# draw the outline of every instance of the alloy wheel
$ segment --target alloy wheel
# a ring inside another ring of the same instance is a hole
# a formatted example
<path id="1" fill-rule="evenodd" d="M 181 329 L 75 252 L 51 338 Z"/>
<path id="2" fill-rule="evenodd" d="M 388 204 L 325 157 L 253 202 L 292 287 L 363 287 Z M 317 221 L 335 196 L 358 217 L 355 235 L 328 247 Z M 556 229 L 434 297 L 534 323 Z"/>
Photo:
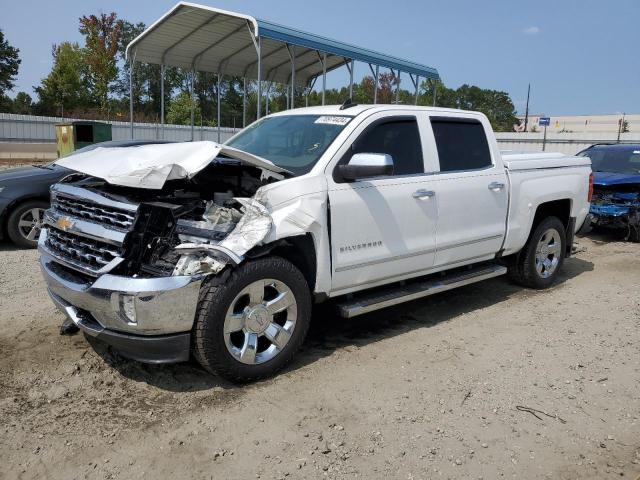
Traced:
<path id="1" fill-rule="evenodd" d="M 263 279 L 251 283 L 239 292 L 231 303 L 226 315 L 224 323 L 224 338 L 226 346 L 229 352 L 235 359 L 244 364 L 255 365 L 269 361 L 279 354 L 287 345 L 296 326 L 297 304 L 293 293 L 287 285 L 280 281 L 272 279 Z"/>
<path id="2" fill-rule="evenodd" d="M 21 236 L 27 240 L 34 242 L 37 241 L 41 230 L 45 209 L 41 208 L 32 208 L 25 211 L 20 217 L 18 221 L 18 230 Z"/>
<path id="3" fill-rule="evenodd" d="M 552 228 L 545 231 L 538 242 L 535 255 L 535 267 L 538 274 L 541 278 L 549 278 L 556 270 L 560 260 L 561 250 L 561 241 L 559 232 Z"/>

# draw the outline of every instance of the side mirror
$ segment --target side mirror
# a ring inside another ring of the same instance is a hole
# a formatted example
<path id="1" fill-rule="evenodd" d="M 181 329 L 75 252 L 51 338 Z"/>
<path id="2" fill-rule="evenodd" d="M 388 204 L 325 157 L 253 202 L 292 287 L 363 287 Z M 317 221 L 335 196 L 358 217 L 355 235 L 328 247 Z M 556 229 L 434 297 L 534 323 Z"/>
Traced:
<path id="1" fill-rule="evenodd" d="M 352 156 L 348 164 L 339 166 L 338 170 L 342 178 L 346 181 L 353 181 L 369 177 L 386 176 L 393 175 L 394 165 L 392 156 L 387 154 L 371 153 L 357 153 Z"/>

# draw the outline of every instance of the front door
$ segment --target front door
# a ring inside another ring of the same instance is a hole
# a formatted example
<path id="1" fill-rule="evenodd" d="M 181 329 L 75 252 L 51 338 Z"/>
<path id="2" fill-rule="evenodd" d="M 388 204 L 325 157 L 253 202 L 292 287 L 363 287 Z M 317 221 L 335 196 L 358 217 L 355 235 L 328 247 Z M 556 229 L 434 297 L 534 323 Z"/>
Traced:
<path id="1" fill-rule="evenodd" d="M 341 158 L 340 164 L 347 163 L 354 153 L 381 153 L 390 155 L 394 162 L 394 174 L 390 176 L 371 178 L 346 183 L 332 175 L 328 178 L 331 230 L 332 266 L 332 291 L 334 295 L 365 288 L 420 274 L 433 266 L 435 251 L 437 209 L 433 193 L 433 176 L 426 175 L 419 121 L 413 115 L 398 117 L 374 118 L 354 133 L 355 139 Z"/>

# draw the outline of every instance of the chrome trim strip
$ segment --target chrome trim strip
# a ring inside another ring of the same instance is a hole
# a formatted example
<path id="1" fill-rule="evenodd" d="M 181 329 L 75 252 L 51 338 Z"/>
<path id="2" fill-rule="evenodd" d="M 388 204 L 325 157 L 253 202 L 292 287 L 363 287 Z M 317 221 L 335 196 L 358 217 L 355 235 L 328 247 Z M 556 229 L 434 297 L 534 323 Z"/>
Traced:
<path id="1" fill-rule="evenodd" d="M 354 269 L 359 268 L 376 265 L 381 263 L 385 263 L 389 261 L 401 260 L 407 258 L 424 255 L 432 253 L 435 253 L 436 249 L 432 249 L 422 250 L 421 251 L 404 254 L 391 257 L 387 257 L 383 259 L 378 259 L 351 265 L 344 266 L 335 268 L 335 272 L 337 273 Z"/>
<path id="2" fill-rule="evenodd" d="M 44 219 L 44 223 L 58 229 L 57 222 L 59 218 L 67 218 L 72 219 L 72 224 L 63 232 L 72 233 L 84 237 L 100 241 L 118 246 L 122 245 L 125 239 L 127 232 L 110 228 L 106 228 L 102 225 L 84 220 L 79 217 L 64 214 L 50 209 L 45 212 Z"/>
<path id="3" fill-rule="evenodd" d="M 500 238 L 504 236 L 504 234 L 500 234 L 481 238 L 468 241 L 450 245 L 441 247 L 439 245 L 436 250 L 439 251 L 447 250 L 455 248 L 461 247 L 492 240 Z"/>
<path id="4" fill-rule="evenodd" d="M 506 266 L 494 265 L 472 273 L 467 273 L 448 279 L 439 279 L 432 282 L 423 289 L 393 298 L 386 299 L 376 303 L 364 304 L 354 303 L 350 305 L 346 304 L 339 306 L 340 315 L 345 318 L 350 318 L 384 308 L 406 302 L 426 297 L 431 295 L 502 275 L 507 272 Z"/>
<path id="5" fill-rule="evenodd" d="M 78 199 L 79 200 L 90 201 L 105 206 L 136 213 L 138 209 L 138 205 L 114 200 L 106 196 L 99 194 L 87 189 L 73 186 L 66 184 L 54 184 L 51 190 L 52 194 L 61 193 Z"/>
<path id="6" fill-rule="evenodd" d="M 421 251 L 389 257 L 382 259 L 373 260 L 357 264 L 338 267 L 334 270 L 337 273 L 363 267 L 371 266 L 392 261 L 400 260 L 417 256 L 424 255 L 431 253 L 436 253 L 440 251 L 448 250 L 459 247 L 470 245 L 500 238 L 504 236 L 503 234 L 490 236 L 442 247 L 437 247 L 434 249 L 421 250 Z M 457 263 L 468 260 L 468 259 L 464 259 L 451 263 Z M 479 257 L 472 257 L 471 259 Z"/>

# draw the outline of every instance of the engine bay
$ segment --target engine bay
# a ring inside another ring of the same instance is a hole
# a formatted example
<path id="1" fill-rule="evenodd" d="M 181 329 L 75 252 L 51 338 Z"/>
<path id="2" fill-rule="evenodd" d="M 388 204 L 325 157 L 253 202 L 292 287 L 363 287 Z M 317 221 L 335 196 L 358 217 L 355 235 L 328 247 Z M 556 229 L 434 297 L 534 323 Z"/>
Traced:
<path id="1" fill-rule="evenodd" d="M 260 187 L 281 179 L 281 175 L 231 160 L 217 160 L 191 178 L 167 181 L 161 190 L 150 190 L 114 185 L 98 178 L 74 175 L 66 181 L 74 185 L 120 202 L 138 204 L 135 221 L 124 242 L 125 260 L 114 273 L 136 277 L 153 277 L 183 274 L 207 273 L 235 260 L 233 251 L 225 247 L 213 248 L 229 236 L 255 203 L 252 198 Z"/>

